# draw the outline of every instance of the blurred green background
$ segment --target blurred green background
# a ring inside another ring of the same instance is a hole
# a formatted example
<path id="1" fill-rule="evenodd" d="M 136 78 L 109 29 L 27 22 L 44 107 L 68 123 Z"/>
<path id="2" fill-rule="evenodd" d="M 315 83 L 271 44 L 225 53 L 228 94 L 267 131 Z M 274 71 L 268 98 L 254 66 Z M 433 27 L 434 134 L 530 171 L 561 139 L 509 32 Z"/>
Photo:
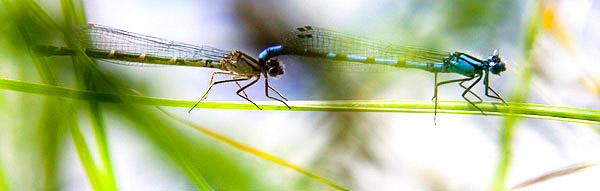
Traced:
<path id="1" fill-rule="evenodd" d="M 255 55 L 267 47 L 279 44 L 286 33 L 298 26 L 312 25 L 381 40 L 389 44 L 421 46 L 451 51 L 462 51 L 478 57 L 488 57 L 496 48 L 511 70 L 491 79 L 491 85 L 509 101 L 598 109 L 600 105 L 600 66 L 596 60 L 600 52 L 600 1 L 581 0 L 567 1 L 479 1 L 475 0 L 435 1 L 288 0 L 237 0 L 214 1 L 118 0 L 60 1 L 1 0 L 0 5 L 0 77 L 4 78 L 121 95 L 130 94 L 131 88 L 147 96 L 197 101 L 208 85 L 211 69 L 183 67 L 132 67 L 98 61 L 95 65 L 80 57 L 37 57 L 31 51 L 31 47 L 40 44 L 70 46 L 76 43 L 72 34 L 80 24 L 93 23 L 185 43 L 242 51 Z M 187 108 L 162 108 L 176 115 L 241 143 L 281 158 L 326 178 L 334 183 L 353 190 L 501 190 L 554 169 L 582 162 L 596 162 L 600 160 L 598 126 L 533 119 L 520 120 L 493 116 L 438 114 L 435 127 L 432 114 L 260 111 L 197 109 L 188 115 Z M 323 190 L 336 189 L 301 174 L 237 149 L 170 118 L 153 107 L 133 104 L 125 99 L 120 103 L 106 103 L 99 100 L 77 100 L 0 90 L 0 190 Z M 301 59 L 282 57 L 281 61 L 286 67 L 285 75 L 269 82 L 290 100 L 429 100 L 433 93 L 433 74 L 409 69 L 383 73 L 334 73 L 305 65 Z M 591 168 L 579 173 L 532 186 L 529 190 L 598 190 L 600 169 Z M 208 100 L 242 100 L 233 93 L 238 88 L 232 84 L 213 88 Z M 462 100 L 460 86 L 451 85 L 440 88 L 440 100 Z M 253 100 L 265 100 L 262 89 L 257 86 L 246 91 Z M 461 77 L 449 74 L 440 76 L 439 81 Z M 476 93 L 483 95 L 483 86 L 476 86 Z"/>

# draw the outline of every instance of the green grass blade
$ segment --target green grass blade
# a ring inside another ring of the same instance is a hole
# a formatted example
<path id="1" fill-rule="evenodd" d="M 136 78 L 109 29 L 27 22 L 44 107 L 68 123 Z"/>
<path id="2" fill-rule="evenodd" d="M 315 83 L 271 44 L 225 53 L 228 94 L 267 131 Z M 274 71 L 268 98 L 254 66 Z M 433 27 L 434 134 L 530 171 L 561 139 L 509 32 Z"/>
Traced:
<path id="1" fill-rule="evenodd" d="M 50 17 L 50 15 L 43 10 L 36 2 L 29 0 L 24 0 L 23 3 L 25 3 L 28 7 L 27 9 L 34 20 L 41 24 L 40 26 L 45 28 L 57 30 L 61 28 L 60 27 L 58 23 Z"/>
<path id="2" fill-rule="evenodd" d="M 292 101 L 288 102 L 292 108 L 291 110 L 276 101 L 255 102 L 265 110 L 296 111 L 318 111 L 341 112 L 391 112 L 414 113 L 433 113 L 433 103 L 429 101 L 406 101 L 384 100 L 341 100 L 337 101 Z M 133 103 L 151 106 L 186 107 L 191 107 L 197 101 L 178 100 L 140 96 L 122 96 L 111 94 L 93 92 L 21 81 L 5 79 L 0 79 L 0 89 L 16 91 L 35 94 L 64 97 L 75 99 L 88 100 L 92 99 L 103 102 L 107 102 L 120 103 L 123 97 Z M 500 103 L 490 102 L 485 102 L 477 105 L 488 114 L 486 115 L 509 116 L 523 118 L 531 118 L 564 121 L 591 124 L 600 124 L 600 110 L 553 106 L 536 104 L 510 103 L 506 105 Z M 437 105 L 442 109 L 438 109 L 438 113 L 468 114 L 477 115 L 482 115 L 479 111 L 463 101 L 442 101 Z M 250 103 L 242 101 L 234 102 L 202 102 L 197 108 L 221 109 L 259 110 Z"/>
<path id="3" fill-rule="evenodd" d="M 130 105 L 130 98 L 126 96 L 120 96 L 125 92 L 129 92 L 129 89 L 122 85 L 116 80 L 108 76 L 103 75 L 92 60 L 84 55 L 82 51 L 78 49 L 82 57 L 74 57 L 75 72 L 77 76 L 78 81 L 83 84 L 78 85 L 88 90 L 84 92 L 93 92 L 99 84 L 104 85 L 104 91 L 113 92 L 118 92 L 115 94 L 111 94 L 113 101 L 125 104 L 117 110 L 120 115 L 124 116 L 134 123 L 141 130 L 164 151 L 169 155 L 171 159 L 177 163 L 182 171 L 186 174 L 190 181 L 194 183 L 199 190 L 213 190 L 202 174 L 199 169 L 195 167 L 194 161 L 187 156 L 185 151 L 181 151 L 181 145 L 186 145 L 190 143 L 184 142 L 178 138 L 172 138 L 167 131 L 172 125 L 164 123 L 163 120 L 143 110 Z M 104 156 L 104 162 L 106 169 L 107 175 L 105 180 L 111 182 L 104 182 L 105 187 L 114 186 L 109 189 L 116 189 L 114 178 L 110 165 L 106 139 L 106 135 L 102 124 L 98 122 L 102 119 L 99 108 L 94 106 L 98 104 L 98 100 L 94 99 L 87 99 L 92 106 L 90 106 L 91 117 L 93 121 L 95 133 L 100 146 L 101 157 Z M 66 39 L 73 39 L 67 36 Z"/>
<path id="4" fill-rule="evenodd" d="M 4 159 L 1 154 L 0 157 L 0 191 L 3 191 L 8 190 L 8 186 L 5 179 L 4 172 L 5 172 L 3 166 L 4 168 Z M 0 108 L 8 108 L 6 102 L 4 94 L 0 93 Z M 7 128 L 5 127 L 0 127 L 0 132 L 4 133 L 2 134 L 4 135 L 0 135 L 0 140 L 6 140 L 7 134 Z M 4 148 L 0 148 L 0 153 L 8 153 L 2 149 Z M 0 120 L 4 120 L 4 118 L 0 118 Z M 9 117 L 5 116 L 3 117 L 7 117 L 8 118 Z M 8 125 L 4 124 L 7 126 L 10 126 Z M 0 18 L 2 17 L 1 15 Z"/>
<path id="5" fill-rule="evenodd" d="M 43 178 L 44 188 L 52 190 L 59 186 L 56 171 L 58 153 L 60 148 L 58 142 L 65 127 L 71 131 L 72 138 L 74 142 L 83 165 L 95 190 L 107 190 L 102 187 L 102 174 L 98 172 L 94 162 L 92 161 L 91 154 L 81 134 L 74 115 L 62 115 L 57 118 L 55 114 L 73 110 L 73 106 L 66 101 L 51 97 L 47 99 L 43 106 L 39 128 L 40 129 L 38 141 L 40 141 L 43 171 Z M 48 14 L 43 11 L 37 3 L 27 0 L 10 3 L 7 1 L 3 1 L 7 7 L 15 21 L 14 23 L 22 38 L 23 53 L 28 51 L 29 55 L 36 55 L 31 52 L 31 47 L 38 43 L 41 36 L 34 36 L 34 34 L 39 34 L 40 29 L 46 31 L 55 29 L 58 26 Z M 48 84 L 57 85 L 58 83 L 57 77 L 53 74 L 50 66 L 41 57 L 33 56 L 33 63 L 36 68 L 39 75 L 44 83 Z M 38 31 L 36 33 L 30 31 Z"/>
<path id="6" fill-rule="evenodd" d="M 98 170 L 94 171 L 87 171 L 90 178 L 94 177 L 98 177 L 99 190 L 116 190 L 116 182 L 109 153 L 108 143 L 101 110 L 98 104 L 95 100 L 89 100 L 88 105 L 88 112 L 91 122 L 98 148 L 100 164 L 103 169 L 102 171 Z M 83 14 L 83 9 L 77 9 L 74 2 L 70 0 L 61 0 L 64 23 L 74 23 L 65 25 L 64 34 L 65 43 L 71 47 L 77 47 L 77 40 L 71 31 L 75 30 L 74 26 L 77 26 L 85 24 L 85 14 Z M 94 67 L 91 62 L 86 62 L 82 57 L 70 57 L 73 63 L 73 68 L 76 84 L 79 89 L 91 90 L 95 90 L 95 81 L 87 75 L 93 71 L 88 68 Z M 77 4 L 82 5 L 82 2 L 76 2 Z"/>
<path id="7" fill-rule="evenodd" d="M 31 47 L 35 44 L 33 38 L 30 34 L 29 36 L 28 25 L 24 23 L 29 23 L 30 15 L 22 15 L 22 13 L 28 13 L 28 6 L 21 2 L 10 3 L 6 0 L 2 0 L 8 11 L 10 16 L 11 14 L 15 19 L 15 27 L 21 35 L 23 42 L 23 44 L 27 50 L 28 55 L 36 55 L 31 51 Z M 33 62 L 41 79 L 44 83 L 53 85 L 57 85 L 57 81 L 55 76 L 51 73 L 49 64 L 42 61 L 37 57 L 33 57 Z"/>
<path id="8" fill-rule="evenodd" d="M 89 114 L 92 126 L 97 143 L 100 155 L 100 159 L 104 168 L 103 185 L 104 190 L 116 190 L 116 181 L 113 170 L 112 165 L 111 159 L 109 154 L 109 150 L 106 132 L 104 123 L 104 119 L 101 112 L 98 102 L 94 101 L 90 101 L 88 105 L 89 109 Z"/>
<path id="9" fill-rule="evenodd" d="M 102 174 L 100 173 L 93 160 L 91 153 L 88 148 L 87 144 L 83 135 L 80 128 L 76 125 L 72 125 L 69 129 L 72 138 L 80 160 L 87 174 L 91 184 L 94 190 L 103 190 Z M 69 112 L 70 113 L 73 111 Z M 77 122 L 72 122 L 75 123 Z"/>
<path id="10" fill-rule="evenodd" d="M 83 56 L 73 60 L 77 86 L 84 89 L 95 90 L 95 86 L 101 86 L 109 89 L 103 89 L 104 92 L 119 92 L 115 94 L 111 94 L 115 100 L 119 100 L 122 103 L 128 103 L 127 97 L 117 95 L 127 91 L 125 87 L 121 85 L 115 80 L 102 74 L 94 63 L 88 58 Z M 103 187 L 94 186 L 94 189 L 99 190 L 115 189 L 115 182 L 110 163 L 107 146 L 106 137 L 103 126 L 101 111 L 98 107 L 94 106 L 98 101 L 94 99 L 88 99 L 90 102 L 89 112 L 90 110 L 90 116 L 99 147 L 100 156 L 103 160 L 101 164 L 105 167 L 106 176 L 102 179 L 98 179 L 103 183 L 98 183 Z M 157 141 L 160 146 L 168 153 L 173 160 L 177 162 L 188 176 L 189 179 L 196 184 L 196 186 L 202 190 L 211 190 L 210 186 L 204 179 L 199 171 L 191 166 L 193 163 L 189 158 L 183 157 L 175 152 L 178 148 L 167 142 L 162 141 L 161 133 L 155 133 L 156 136 L 151 136 L 152 140 Z M 123 116 L 129 117 L 132 121 L 137 122 L 153 119 L 152 116 L 141 116 L 140 112 L 135 111 Z M 71 29 L 64 29 L 66 44 L 75 47 L 76 42 L 72 36 Z M 68 14 L 73 13 L 73 3 L 62 1 L 64 7 L 70 10 L 63 10 L 63 13 Z M 97 177 L 101 177 L 101 173 L 98 171 L 87 170 L 90 180 L 95 181 Z M 157 128 L 155 124 L 149 124 L 158 129 L 167 129 L 169 126 L 161 126 Z M 92 161 L 86 159 L 84 155 L 81 159 L 83 161 Z M 79 149 L 84 153 L 88 149 Z M 65 17 L 73 18 L 72 14 Z M 147 129 L 148 127 L 142 126 L 141 129 Z M 157 117 L 154 121 L 159 121 Z M 75 144 L 84 142 L 80 141 Z M 67 24 L 67 28 L 71 26 Z M 82 144 L 80 148 L 84 147 Z M 71 23 L 69 20 L 67 23 Z"/>
<path id="11" fill-rule="evenodd" d="M 58 98 L 46 98 L 43 103 L 40 115 L 40 121 L 36 128 L 38 133 L 33 138 L 37 140 L 40 148 L 38 153 L 37 153 L 39 160 L 35 165 L 39 165 L 40 171 L 36 177 L 42 177 L 37 181 L 43 185 L 35 185 L 35 187 L 50 190 L 55 190 L 58 185 L 57 170 L 56 166 L 59 154 L 59 139 L 63 133 L 63 128 L 65 125 L 65 121 L 72 121 L 77 119 L 67 119 L 60 117 L 57 118 L 55 114 L 65 110 L 64 104 L 60 104 Z M 6 8 L 7 14 L 12 21 L 8 23 L 18 31 L 18 36 L 14 36 L 16 42 L 11 46 L 19 52 L 26 53 L 32 56 L 31 48 L 38 39 L 45 37 L 31 33 L 31 29 L 40 29 L 39 31 L 45 30 L 38 28 L 34 15 L 32 16 L 26 1 L 19 1 L 11 2 L 3 0 L 3 4 Z M 47 63 L 37 57 L 31 57 L 34 66 L 39 77 L 44 84 L 59 85 L 56 76 L 51 72 L 50 67 Z"/>
<path id="12" fill-rule="evenodd" d="M 533 74 L 532 65 L 533 60 L 531 56 L 531 51 L 539 31 L 540 13 L 541 6 L 543 6 L 543 1 L 538 1 L 532 6 L 535 6 L 530 14 L 532 14 L 525 28 L 524 47 L 523 51 L 527 60 L 522 62 L 523 67 L 519 76 L 514 93 L 511 100 L 520 103 L 525 103 L 529 94 L 529 88 Z M 494 190 L 501 191 L 506 189 L 506 179 L 512 159 L 512 148 L 513 136 L 516 130 L 519 119 L 513 116 L 507 116 L 500 131 L 500 148 L 499 163 L 496 171 L 496 175 L 492 184 Z M 509 113 L 517 113 L 518 108 L 509 107 Z"/>
<path id="13" fill-rule="evenodd" d="M 66 108 L 57 97 L 48 97 L 42 107 L 42 111 L 40 117 L 38 130 L 39 134 L 37 138 L 39 139 L 41 163 L 43 170 L 43 182 L 45 189 L 50 190 L 57 189 L 55 188 L 59 185 L 57 177 L 57 166 L 59 157 L 60 143 L 60 139 L 64 133 L 65 128 L 69 128 L 70 123 L 65 125 L 67 119 L 62 116 L 58 116 L 52 114 L 63 112 Z"/>
<path id="14" fill-rule="evenodd" d="M 0 162 L 0 191 L 4 191 L 9 190 L 8 186 L 6 182 L 4 174 L 4 169 L 3 171 L 1 160 Z"/>

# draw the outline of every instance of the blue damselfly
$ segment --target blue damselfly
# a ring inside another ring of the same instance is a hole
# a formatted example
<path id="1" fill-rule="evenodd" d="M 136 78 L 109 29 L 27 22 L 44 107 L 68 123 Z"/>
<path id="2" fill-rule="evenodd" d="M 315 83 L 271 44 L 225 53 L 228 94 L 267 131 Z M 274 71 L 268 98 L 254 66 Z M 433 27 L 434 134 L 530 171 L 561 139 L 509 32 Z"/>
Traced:
<path id="1" fill-rule="evenodd" d="M 438 86 L 456 82 L 466 90 L 461 95 L 466 101 L 483 113 L 481 109 L 465 96 L 469 92 L 483 102 L 483 99 L 470 90 L 483 79 L 486 96 L 500 100 L 505 103 L 504 99 L 494 90 L 489 85 L 489 73 L 498 75 L 506 69 L 505 63 L 501 61 L 497 50 L 486 59 L 479 59 L 473 56 L 460 52 L 446 52 L 432 49 L 416 47 L 396 46 L 326 29 L 309 26 L 297 28 L 281 45 L 273 46 L 266 49 L 259 54 L 259 63 L 265 63 L 271 61 L 275 57 L 283 55 L 290 55 L 314 58 L 324 67 L 329 67 L 337 65 L 353 65 L 347 68 L 366 67 L 371 67 L 375 65 L 386 68 L 415 68 L 435 73 L 434 99 L 435 103 L 434 109 L 437 114 L 438 92 Z M 437 73 L 454 73 L 466 76 L 466 78 L 437 82 Z M 467 87 L 462 83 L 475 79 L 472 84 Z M 490 95 L 490 90 L 494 95 Z"/>

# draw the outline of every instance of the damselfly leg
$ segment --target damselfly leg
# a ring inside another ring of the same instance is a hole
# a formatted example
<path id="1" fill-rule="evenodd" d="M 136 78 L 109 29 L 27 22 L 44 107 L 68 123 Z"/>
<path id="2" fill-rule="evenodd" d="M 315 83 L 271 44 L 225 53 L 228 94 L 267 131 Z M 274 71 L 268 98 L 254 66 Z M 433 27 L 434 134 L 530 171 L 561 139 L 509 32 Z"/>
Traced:
<path id="1" fill-rule="evenodd" d="M 487 71 L 484 79 L 485 91 L 485 95 L 488 97 L 497 99 L 501 100 L 504 104 L 507 104 L 503 98 L 494 90 L 489 86 L 489 71 Z M 489 96 L 489 91 L 487 90 L 491 90 L 495 95 L 496 96 L 490 95 Z"/>
<path id="2" fill-rule="evenodd" d="M 211 76 L 209 84 L 209 88 L 204 94 L 201 98 L 200 100 L 203 100 L 207 98 L 207 94 L 210 89 L 211 86 L 212 88 L 213 82 L 213 81 L 215 74 L 223 74 L 232 75 L 237 75 L 231 72 L 216 71 L 212 73 Z M 235 76 L 234 77 L 231 79 L 235 79 Z M 235 81 L 237 85 L 237 83 L 239 82 Z"/>
<path id="3" fill-rule="evenodd" d="M 260 76 L 257 76 L 255 80 L 246 85 L 242 87 L 238 90 L 236 92 L 237 95 L 241 97 L 255 105 L 255 106 L 261 110 L 263 109 L 261 108 L 256 104 L 248 98 L 241 95 L 240 92 L 241 92 L 245 91 L 243 90 L 254 84 L 260 79 Z M 246 77 L 245 80 L 246 80 L 250 79 Z"/>
<path id="4" fill-rule="evenodd" d="M 241 89 L 242 87 L 236 80 L 235 84 Z M 248 98 L 247 93 L 246 95 L 245 91 L 242 91 L 242 92 L 246 98 Z M 232 78 L 235 79 L 236 79 L 236 77 Z"/>
<path id="5" fill-rule="evenodd" d="M 435 99 L 434 110 L 434 124 L 436 119 L 437 114 L 438 96 L 437 98 L 438 91 L 438 87 L 442 85 L 451 83 L 460 82 L 459 84 L 461 84 L 464 82 L 474 79 L 474 77 L 469 77 L 471 78 L 458 79 L 445 81 L 438 83 L 435 84 L 434 92 L 434 96 L 431 100 Z M 476 96 L 476 97 L 480 97 L 470 91 L 471 87 L 470 87 L 468 88 L 464 88 L 466 89 L 465 92 L 470 92 Z M 437 71 L 435 74 L 435 80 L 437 83 Z M 467 99 L 468 102 L 472 104 L 464 95 L 463 93 L 463 98 Z M 472 86 L 478 82 L 479 81 L 476 81 Z"/>
<path id="6" fill-rule="evenodd" d="M 459 85 L 460 86 L 464 89 L 466 90 L 468 88 L 462 84 L 465 82 L 473 79 L 475 78 L 469 78 L 453 80 L 446 81 L 438 83 L 437 82 L 437 73 L 435 73 L 435 81 L 436 85 L 434 89 L 434 95 L 431 99 L 433 102 L 437 97 L 437 92 L 438 86 L 450 83 L 456 82 L 460 82 Z M 471 94 L 480 100 L 479 102 L 483 102 L 483 99 L 472 91 L 469 91 Z"/>
<path id="7" fill-rule="evenodd" d="M 284 97 L 277 91 L 268 84 L 268 79 L 266 75 L 265 76 L 265 93 L 266 97 L 270 98 L 271 99 L 276 100 L 281 102 L 289 108 L 287 109 L 291 109 L 291 108 L 287 103 L 282 100 L 269 96 L 268 91 L 270 89 L 272 90 L 285 100 L 288 101 L 285 97 Z"/>
<path id="8" fill-rule="evenodd" d="M 242 78 L 238 79 L 233 79 L 218 81 L 211 83 L 211 84 L 206 91 L 202 97 L 188 112 L 189 113 L 203 100 L 207 98 L 207 95 L 213 86 L 222 83 L 231 82 L 244 81 L 250 79 L 248 78 Z M 253 103 L 253 102 L 246 98 L 243 98 L 251 102 L 255 105 L 257 105 Z"/>
<path id="9" fill-rule="evenodd" d="M 480 111 L 483 115 L 487 115 L 482 111 L 484 110 L 481 109 L 477 106 L 471 101 L 466 97 L 466 95 L 475 85 L 480 82 L 483 76 L 484 75 L 480 74 L 476 81 L 471 84 L 462 94 L 462 97 L 474 107 Z M 472 77 L 471 79 L 473 79 Z"/>
<path id="10" fill-rule="evenodd" d="M 480 100 L 475 103 L 478 103 L 483 102 L 483 99 L 479 96 L 473 92 L 471 91 L 468 92 L 470 93 L 474 96 Z M 466 90 L 468 88 L 462 84 L 467 81 L 463 81 L 458 84 L 462 87 L 462 88 Z"/>
<path id="11" fill-rule="evenodd" d="M 269 90 L 270 89 L 279 95 L 283 100 L 288 101 L 290 101 L 286 98 L 280 93 L 269 85 L 268 86 Z"/>

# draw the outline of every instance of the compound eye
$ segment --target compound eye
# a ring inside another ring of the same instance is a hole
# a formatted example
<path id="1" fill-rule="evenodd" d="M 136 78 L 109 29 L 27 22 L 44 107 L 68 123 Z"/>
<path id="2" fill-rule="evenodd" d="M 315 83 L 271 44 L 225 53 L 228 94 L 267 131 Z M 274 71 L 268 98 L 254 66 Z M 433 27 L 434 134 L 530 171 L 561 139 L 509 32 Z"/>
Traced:
<path id="1" fill-rule="evenodd" d="M 279 61 L 275 59 L 270 59 L 272 60 L 268 60 L 266 64 L 268 68 L 267 71 L 268 75 L 274 77 L 276 77 L 283 74 L 284 73 L 284 69 L 283 65 L 279 63 Z"/>
<path id="2" fill-rule="evenodd" d="M 500 63 L 496 63 L 493 67 L 492 65 L 491 72 L 494 74 L 498 75 L 502 72 L 506 70 L 505 64 L 501 62 L 498 62 Z"/>
<path id="3" fill-rule="evenodd" d="M 283 73 L 283 68 L 279 67 L 275 67 L 268 70 L 268 75 L 274 77 L 276 77 L 283 74 L 284 72 Z"/>
<path id="4" fill-rule="evenodd" d="M 498 56 L 494 56 L 493 55 L 492 60 L 494 63 L 498 63 L 502 61 L 501 60 Z"/>

